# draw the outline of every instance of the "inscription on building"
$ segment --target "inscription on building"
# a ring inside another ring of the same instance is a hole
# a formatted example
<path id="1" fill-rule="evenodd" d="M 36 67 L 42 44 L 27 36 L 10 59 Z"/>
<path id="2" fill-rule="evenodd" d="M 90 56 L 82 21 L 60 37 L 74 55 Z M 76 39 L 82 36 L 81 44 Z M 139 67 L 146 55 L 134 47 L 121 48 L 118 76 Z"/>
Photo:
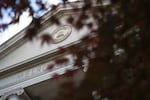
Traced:
<path id="1" fill-rule="evenodd" d="M 72 60 L 73 62 L 71 55 L 69 55 L 65 56 L 69 59 L 69 63 L 67 64 L 61 65 L 61 67 L 59 66 L 55 66 L 52 70 L 48 70 L 48 65 L 51 63 L 53 63 L 53 61 L 48 62 L 41 65 L 39 65 L 35 67 L 25 70 L 9 76 L 4 78 L 0 79 L 0 90 L 6 88 L 10 86 L 15 85 L 19 83 L 33 78 L 47 73 L 51 71 L 52 72 L 62 67 L 64 67 L 68 65 L 73 63 Z"/>
<path id="2" fill-rule="evenodd" d="M 0 89 L 2 89 L 11 85 L 13 85 L 19 82 L 24 81 L 28 79 L 32 78 L 45 73 L 47 72 L 47 68 L 48 66 L 47 65 L 49 64 L 43 64 L 45 65 L 38 66 L 31 69 L 26 70 L 22 72 L 17 73 L 13 75 L 7 77 L 0 80 Z"/>

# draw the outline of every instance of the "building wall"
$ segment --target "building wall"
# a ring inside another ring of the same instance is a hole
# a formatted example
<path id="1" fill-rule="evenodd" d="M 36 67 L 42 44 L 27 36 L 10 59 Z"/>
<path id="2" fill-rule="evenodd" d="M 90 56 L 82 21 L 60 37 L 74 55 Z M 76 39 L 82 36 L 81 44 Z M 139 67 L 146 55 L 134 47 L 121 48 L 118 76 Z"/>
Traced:
<path id="1" fill-rule="evenodd" d="M 88 30 L 88 29 L 89 28 L 85 27 L 81 30 L 76 30 L 76 29 L 72 27 L 72 31 L 70 36 L 65 40 L 59 43 L 55 44 L 49 44 L 49 45 L 45 43 L 44 45 L 41 45 L 41 40 L 36 38 L 32 41 L 28 41 L 26 42 L 18 48 L 12 52 L 8 55 L 4 57 L 4 58 L 0 60 L 0 70 L 4 69 L 18 63 L 22 62 L 26 60 L 37 56 L 49 51 L 52 51 L 58 48 L 59 47 L 64 46 L 71 43 L 76 41 L 78 40 L 86 34 L 87 34 Z M 41 34 L 48 33 L 50 34 L 54 32 L 57 28 L 61 26 L 62 25 L 52 25 L 48 27 L 40 32 Z M 64 25 L 69 25 L 65 22 L 68 15 L 66 15 L 62 17 L 61 16 L 60 20 L 63 26 Z"/>
<path id="2" fill-rule="evenodd" d="M 90 30 L 88 27 L 84 26 L 81 30 L 77 30 L 73 27 L 72 26 L 72 31 L 69 37 L 65 40 L 59 43 L 55 44 L 49 44 L 49 45 L 45 43 L 46 44 L 41 45 L 41 40 L 38 38 L 33 39 L 33 41 L 27 41 L 23 44 L 7 55 L 0 59 L 0 75 L 3 74 L 0 78 L 0 96 L 12 90 L 14 90 L 20 87 L 23 88 L 40 82 L 41 81 L 47 80 L 47 79 L 52 77 L 52 73 L 53 75 L 56 70 L 59 74 L 60 73 L 64 72 L 67 68 L 72 68 L 73 66 L 72 61 L 69 65 L 65 65 L 64 67 L 58 67 L 55 69 L 51 71 L 47 70 L 48 65 L 50 64 L 50 60 L 46 62 L 43 62 L 39 64 L 34 64 L 38 62 L 33 62 L 31 67 L 26 66 L 22 66 L 23 65 L 22 62 L 27 62 L 25 61 L 31 60 L 30 62 L 32 62 L 32 60 L 31 59 L 40 57 L 40 60 L 44 60 L 39 56 L 49 52 L 54 52 L 58 47 L 62 47 L 63 46 L 68 45 L 76 41 L 78 41 L 83 37 L 87 35 L 90 31 Z M 47 25 L 43 24 L 43 27 L 38 37 L 40 37 L 40 34 L 44 34 L 47 33 L 52 34 L 55 30 L 63 25 L 68 25 L 70 24 L 66 23 L 66 19 L 70 16 L 70 14 L 70 13 L 67 14 L 65 13 L 58 17 L 61 23 L 61 25 L 49 24 Z M 8 68 L 10 73 L 14 66 L 15 67 L 16 67 L 16 72 L 14 69 L 11 74 L 7 73 Z M 71 14 L 71 16 L 73 16 L 76 18 L 78 18 L 78 14 L 74 13 L 76 14 Z M 93 19 L 89 19 L 86 21 L 90 22 L 91 20 L 93 23 Z M 27 67 L 27 68 L 22 70 L 22 68 L 20 67 Z M 21 65 L 18 66 L 18 63 L 19 64 Z M 16 66 L 14 65 L 17 65 L 17 67 Z M 4 74 L 6 73 L 7 75 Z"/>

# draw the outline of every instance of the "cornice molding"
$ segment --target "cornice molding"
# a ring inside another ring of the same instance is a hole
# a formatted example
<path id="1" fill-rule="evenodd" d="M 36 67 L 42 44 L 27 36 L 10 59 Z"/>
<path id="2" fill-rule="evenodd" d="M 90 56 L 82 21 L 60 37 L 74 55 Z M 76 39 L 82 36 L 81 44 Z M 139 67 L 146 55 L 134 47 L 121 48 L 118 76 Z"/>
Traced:
<path id="1" fill-rule="evenodd" d="M 34 57 L 23 61 L 24 62 L 15 63 L 17 64 L 12 65 L 0 70 L 0 79 L 4 77 L 6 77 L 17 72 L 25 70 L 33 67 L 46 62 L 49 61 L 50 61 L 56 58 L 61 57 L 69 53 L 69 51 L 67 51 L 61 54 L 58 54 L 59 49 L 54 49 L 56 50 L 49 51 L 40 55 Z M 80 43 L 80 39 L 79 41 L 76 41 L 72 43 L 68 44 L 64 46 L 63 47 L 63 48 L 67 48 L 72 46 L 77 45 Z"/>
<path id="2" fill-rule="evenodd" d="M 48 19 L 49 21 L 52 17 L 52 16 L 60 18 L 58 17 L 62 17 L 60 16 L 67 14 L 71 14 L 80 13 L 82 8 L 84 4 L 83 0 L 79 0 L 81 1 L 71 2 L 70 2 L 66 4 L 65 3 L 65 7 L 63 4 L 59 4 L 55 10 L 51 11 L 49 11 L 42 16 L 41 17 L 42 22 L 41 20 L 42 27 L 39 30 L 39 32 L 50 26 L 53 23 L 48 22 Z M 31 24 L 17 34 L 15 35 L 11 38 L 2 44 L 0 46 L 0 59 L 1 59 L 15 49 L 24 43 L 26 40 L 23 38 L 28 29 L 32 26 L 32 22 Z M 93 2 L 93 6 L 92 4 L 93 7 L 98 6 L 106 6 L 111 4 L 110 0 L 103 0 L 105 1 L 101 4 L 97 4 L 96 1 L 96 0 L 91 1 Z M 78 11 L 74 13 L 73 11 L 70 11 L 74 9 L 71 5 L 74 5 Z"/>
<path id="3" fill-rule="evenodd" d="M 24 38 L 25 34 L 30 27 L 31 27 L 33 23 L 31 23 L 31 24 L 21 31 L 5 42 L 1 45 L 0 46 L 0 59 L 1 59 L 5 56 L 7 55 L 14 50 L 20 46 L 28 40 Z M 53 17 L 51 16 L 55 16 L 59 17 L 66 14 L 72 14 L 73 12 L 69 10 L 71 10 L 74 8 L 70 6 L 70 4 L 66 4 L 65 6 L 61 4 L 53 11 L 49 11 L 46 13 L 41 17 L 42 21 L 41 22 L 42 26 L 39 30 L 38 32 L 40 32 L 51 25 L 53 24 L 49 22 L 48 24 L 48 20 L 49 20 Z M 74 4 L 78 7 L 77 8 L 81 9 L 80 8 L 82 7 L 83 3 L 84 2 L 74 2 L 76 3 L 71 3 Z"/>
<path id="4" fill-rule="evenodd" d="M 50 62 L 57 58 L 65 57 L 66 56 L 70 54 L 69 50 L 61 54 L 58 54 L 58 50 L 60 49 L 55 49 L 57 50 L 50 51 L 43 54 L 19 63 L 11 66 L 8 66 L 10 67 L 4 70 L 6 71 L 1 72 L 0 75 L 0 80 L 2 80 L 4 84 L 4 81 L 8 80 L 11 81 L 8 79 L 12 78 L 15 80 L 10 82 L 13 82 L 9 84 L 7 82 L 6 87 L 5 84 L 0 85 L 2 86 L 5 85 L 0 90 L 0 96 L 4 95 L 10 91 L 19 88 L 24 88 L 31 85 L 41 82 L 48 79 L 52 78 L 52 76 L 56 73 L 60 75 L 65 73 L 66 70 L 73 70 L 77 68 L 75 67 L 73 67 L 73 62 L 70 62 L 70 63 L 59 68 L 57 68 L 51 71 L 45 70 L 45 66 L 42 65 L 42 64 Z M 67 48 L 73 46 L 78 45 L 83 42 L 77 41 L 70 44 L 64 46 L 63 48 Z M 39 71 L 40 75 L 38 75 L 34 76 L 35 75 L 35 71 Z M 31 74 L 33 74 L 33 77 L 32 76 Z M 21 74 L 16 74 L 19 73 Z M 14 76 L 15 74 L 15 78 Z M 41 66 L 38 66 L 39 65 Z M 44 74 L 41 74 L 42 73 Z"/>
<path id="5" fill-rule="evenodd" d="M 39 30 L 39 32 L 40 32 L 51 25 L 51 24 L 53 24 L 48 21 L 50 20 L 52 16 L 57 16 L 58 18 L 66 14 L 68 15 L 70 14 L 81 13 L 81 10 L 80 9 L 82 8 L 83 2 L 79 1 L 80 2 L 76 2 L 74 3 L 73 1 L 74 6 L 75 4 L 79 10 L 76 12 L 75 13 L 71 11 L 74 8 L 69 5 L 71 4 L 66 4 L 65 7 L 63 5 L 59 5 L 53 12 L 50 12 L 50 11 L 45 14 L 41 17 L 42 21 L 41 22 L 42 26 Z M 0 46 L 0 59 L 1 59 L 5 56 L 10 53 L 17 48 L 27 41 L 27 39 L 24 39 L 24 36 L 26 32 L 32 25 L 32 22 L 31 24 L 20 32 L 4 43 Z M 47 57 L 47 56 L 52 57 L 50 56 L 55 54 L 51 53 L 54 51 L 49 51 L 47 52 L 32 58 L 28 59 L 24 61 L 7 67 L 1 70 L 0 71 L 0 76 L 6 74 L 8 72 L 10 72 L 14 70 L 14 72 L 17 68 L 21 69 L 20 68 L 24 69 L 23 68 L 28 65 L 29 66 L 33 64 L 33 63 L 35 64 L 41 62 L 41 59 L 44 57 L 48 58 Z M 68 44 L 70 45 L 64 46 L 65 47 L 70 46 L 74 44 L 79 43 L 79 41 L 77 41 L 73 43 Z M 93 5 L 93 7 L 96 6 L 102 6 L 100 5 Z M 42 61 L 44 61 L 43 59 Z"/>
<path id="6" fill-rule="evenodd" d="M 0 97 L 0 100 L 6 100 L 7 97 L 11 95 L 17 95 L 18 96 L 24 93 L 24 89 L 23 88 L 19 88 L 8 92 L 1 96 L 3 97 Z"/>

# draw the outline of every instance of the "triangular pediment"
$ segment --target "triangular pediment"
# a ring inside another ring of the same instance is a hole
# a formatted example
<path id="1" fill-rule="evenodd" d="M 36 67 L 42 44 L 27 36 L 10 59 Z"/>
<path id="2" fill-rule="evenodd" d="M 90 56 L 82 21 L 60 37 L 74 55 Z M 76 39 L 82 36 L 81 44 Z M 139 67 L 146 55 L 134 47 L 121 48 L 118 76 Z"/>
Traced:
<path id="1" fill-rule="evenodd" d="M 67 46 L 72 44 L 80 40 L 81 37 L 87 33 L 87 28 L 83 28 L 82 30 L 77 30 L 70 25 L 65 21 L 67 17 L 68 17 L 71 15 L 76 15 L 80 13 L 78 12 L 72 12 L 70 7 L 66 7 L 64 8 L 61 4 L 58 10 L 53 13 L 49 12 L 43 16 L 42 17 L 43 20 L 41 22 L 42 26 L 39 30 L 39 34 L 43 34 L 47 33 L 54 36 L 55 37 L 55 41 L 53 40 L 54 42 L 49 44 L 43 43 L 45 44 L 41 45 L 41 40 L 36 38 L 31 41 L 24 39 L 24 36 L 29 28 L 33 25 L 32 24 L 28 27 L 23 30 L 5 43 L 0 46 L 0 73 L 8 70 L 21 65 L 25 63 L 41 57 L 50 53 L 52 53 L 56 51 L 59 47 Z M 52 16 L 58 17 L 61 23 L 60 25 L 52 24 L 53 23 L 48 23 L 48 20 L 49 22 Z M 63 39 L 62 37 L 61 39 L 62 35 L 66 36 Z M 57 36 L 56 34 L 61 34 Z M 80 4 L 81 3 L 77 4 L 80 5 Z M 81 33 L 83 34 L 80 34 Z"/>

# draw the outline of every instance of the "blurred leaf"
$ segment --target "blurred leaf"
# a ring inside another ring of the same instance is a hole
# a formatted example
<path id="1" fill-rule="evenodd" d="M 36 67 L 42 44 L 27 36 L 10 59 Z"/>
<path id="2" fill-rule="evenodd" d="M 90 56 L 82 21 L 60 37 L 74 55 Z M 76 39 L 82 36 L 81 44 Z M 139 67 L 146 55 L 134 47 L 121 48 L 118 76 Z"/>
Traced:
<path id="1" fill-rule="evenodd" d="M 84 4 L 82 8 L 83 11 L 87 11 L 85 10 L 90 9 L 92 4 L 90 0 L 84 0 Z"/>
<path id="2" fill-rule="evenodd" d="M 46 69 L 51 70 L 56 66 L 54 64 L 52 64 L 48 65 L 48 68 Z"/>
<path id="3" fill-rule="evenodd" d="M 52 79 L 57 80 L 59 79 L 60 75 L 56 73 L 52 76 Z"/>
<path id="4" fill-rule="evenodd" d="M 71 15 L 67 20 L 68 23 L 72 24 L 74 21 L 74 19 Z"/>
<path id="5" fill-rule="evenodd" d="M 84 25 L 82 21 L 80 20 L 79 20 L 75 23 L 74 27 L 78 30 L 80 30 Z"/>
<path id="6" fill-rule="evenodd" d="M 3 30 L 7 29 L 9 24 L 0 24 L 0 28 Z"/>
<path id="7" fill-rule="evenodd" d="M 92 29 L 93 25 L 93 23 L 88 23 L 87 26 L 88 28 Z"/>
<path id="8" fill-rule="evenodd" d="M 83 63 L 83 59 L 85 52 L 84 51 L 80 51 L 76 54 L 76 58 L 77 57 L 75 61 L 74 66 L 78 67 L 82 67 Z"/>
<path id="9" fill-rule="evenodd" d="M 98 46 L 98 42 L 99 40 L 97 36 L 90 36 L 89 39 L 89 44 L 94 48 Z"/>
<path id="10" fill-rule="evenodd" d="M 32 40 L 38 33 L 35 28 L 29 28 L 25 34 L 24 38 L 26 38 L 30 40 Z"/>
<path id="11" fill-rule="evenodd" d="M 67 58 L 59 58 L 61 59 L 56 59 L 55 62 L 57 65 L 60 65 L 68 63 L 69 59 Z"/>
<path id="12" fill-rule="evenodd" d="M 69 1 L 67 0 L 62 0 L 64 4 L 67 4 L 65 3 Z"/>
<path id="13" fill-rule="evenodd" d="M 56 17 L 52 16 L 50 20 L 51 20 L 51 22 L 57 25 L 60 25 L 60 23 L 58 19 Z"/>
<path id="14" fill-rule="evenodd" d="M 58 54 L 62 54 L 66 52 L 67 51 L 66 48 L 60 47 L 58 49 Z"/>
<path id="15" fill-rule="evenodd" d="M 82 21 L 88 19 L 90 17 L 86 14 L 82 13 L 79 18 L 81 22 L 82 19 Z"/>
<path id="16" fill-rule="evenodd" d="M 52 5 L 51 10 L 51 11 L 56 10 L 57 6 L 58 5 Z"/>
<path id="17" fill-rule="evenodd" d="M 43 34 L 41 37 L 42 42 L 41 43 L 42 46 L 44 43 L 50 44 L 52 40 L 52 37 L 48 34 Z"/>
<path id="18" fill-rule="evenodd" d="M 16 17 L 18 18 L 13 18 L 11 22 L 10 23 L 10 24 L 14 24 L 19 22 L 20 18 L 21 17 Z"/>

